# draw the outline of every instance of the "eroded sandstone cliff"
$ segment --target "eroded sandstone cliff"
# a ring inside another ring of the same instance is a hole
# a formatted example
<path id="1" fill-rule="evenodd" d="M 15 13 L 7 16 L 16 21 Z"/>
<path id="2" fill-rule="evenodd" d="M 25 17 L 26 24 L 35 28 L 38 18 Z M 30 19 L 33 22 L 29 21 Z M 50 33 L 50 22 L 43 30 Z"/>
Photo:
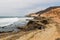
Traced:
<path id="1" fill-rule="evenodd" d="M 25 27 L 19 29 L 22 29 L 17 33 L 5 33 L 7 34 L 3 33 L 5 34 L 0 34 L 0 40 L 60 40 L 60 6 L 53 6 L 55 7 L 50 7 L 46 9 L 32 14 L 31 14 L 27 16 L 34 17 L 34 19 L 29 21 Z"/>

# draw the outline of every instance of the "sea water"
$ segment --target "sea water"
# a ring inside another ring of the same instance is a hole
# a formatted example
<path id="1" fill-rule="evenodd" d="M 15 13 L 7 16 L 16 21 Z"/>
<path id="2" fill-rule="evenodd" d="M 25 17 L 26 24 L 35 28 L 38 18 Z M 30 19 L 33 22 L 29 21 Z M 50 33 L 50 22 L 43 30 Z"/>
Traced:
<path id="1" fill-rule="evenodd" d="M 5 31 L 14 31 L 12 30 L 17 31 L 18 30 L 17 27 L 21 27 L 26 25 L 28 22 L 26 19 L 34 19 L 29 17 L 24 17 L 16 16 L 18 17 L 10 16 L 0 16 L 0 32 Z"/>

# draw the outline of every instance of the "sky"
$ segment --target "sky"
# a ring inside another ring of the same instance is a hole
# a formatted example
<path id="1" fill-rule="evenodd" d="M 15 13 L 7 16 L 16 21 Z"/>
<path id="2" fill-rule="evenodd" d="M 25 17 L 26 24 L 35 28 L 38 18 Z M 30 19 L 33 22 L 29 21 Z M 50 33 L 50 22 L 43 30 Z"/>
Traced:
<path id="1" fill-rule="evenodd" d="M 24 16 L 31 13 L 37 12 L 41 10 L 43 10 L 51 6 L 60 6 L 60 0 L 0 0 L 0 16 Z"/>

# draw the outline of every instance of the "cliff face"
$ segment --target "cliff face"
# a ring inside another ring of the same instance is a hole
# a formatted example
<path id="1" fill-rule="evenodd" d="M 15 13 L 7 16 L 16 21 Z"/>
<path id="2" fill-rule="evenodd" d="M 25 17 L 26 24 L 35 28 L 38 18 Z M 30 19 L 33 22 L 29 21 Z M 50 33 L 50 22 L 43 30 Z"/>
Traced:
<path id="1" fill-rule="evenodd" d="M 43 14 L 40 15 L 41 17 L 52 18 L 55 22 L 60 23 L 60 7 L 56 7 L 56 8 L 53 9 L 53 8 L 48 11 L 43 13 Z"/>
<path id="2" fill-rule="evenodd" d="M 44 17 L 48 18 L 46 17 L 51 18 L 56 22 L 60 23 L 60 6 L 53 6 L 55 7 L 50 7 L 44 10 L 34 13 L 32 14 L 31 12 L 31 16 L 29 13 L 30 17 L 34 17 L 32 16 L 36 17 L 40 17 L 39 16 Z"/>
<path id="3" fill-rule="evenodd" d="M 35 13 L 37 14 L 42 14 L 49 11 L 53 9 L 60 8 L 60 6 L 52 6 L 54 7 L 49 7 L 44 10 L 42 10 Z"/>

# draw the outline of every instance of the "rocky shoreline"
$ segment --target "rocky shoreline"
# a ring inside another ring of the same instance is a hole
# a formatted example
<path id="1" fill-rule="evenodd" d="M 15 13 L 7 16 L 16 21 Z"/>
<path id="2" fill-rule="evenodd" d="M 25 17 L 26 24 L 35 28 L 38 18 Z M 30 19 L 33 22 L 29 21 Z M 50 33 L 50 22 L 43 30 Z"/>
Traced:
<path id="1" fill-rule="evenodd" d="M 28 17 L 34 17 L 34 19 L 30 20 L 29 21 L 26 26 L 22 27 L 19 27 L 17 28 L 21 30 L 17 33 L 10 36 L 10 35 L 6 37 L 1 39 L 2 40 L 58 40 L 59 39 L 60 40 L 60 6 L 56 6 L 54 7 L 50 7 L 42 11 L 40 11 L 36 13 L 28 15 Z M 41 14 L 40 15 L 40 13 L 41 13 Z"/>
<path id="2" fill-rule="evenodd" d="M 53 6 L 55 7 L 50 7 L 44 10 L 34 13 L 32 13 L 28 15 L 25 16 L 30 17 L 34 17 L 34 19 L 30 20 L 29 21 L 26 26 L 22 27 L 17 27 L 18 29 L 23 30 L 31 30 L 44 28 L 43 29 L 47 28 L 44 26 L 50 23 L 56 22 L 59 23 L 58 20 L 60 20 L 59 17 L 60 13 L 59 15 L 60 10 L 60 6 Z"/>

